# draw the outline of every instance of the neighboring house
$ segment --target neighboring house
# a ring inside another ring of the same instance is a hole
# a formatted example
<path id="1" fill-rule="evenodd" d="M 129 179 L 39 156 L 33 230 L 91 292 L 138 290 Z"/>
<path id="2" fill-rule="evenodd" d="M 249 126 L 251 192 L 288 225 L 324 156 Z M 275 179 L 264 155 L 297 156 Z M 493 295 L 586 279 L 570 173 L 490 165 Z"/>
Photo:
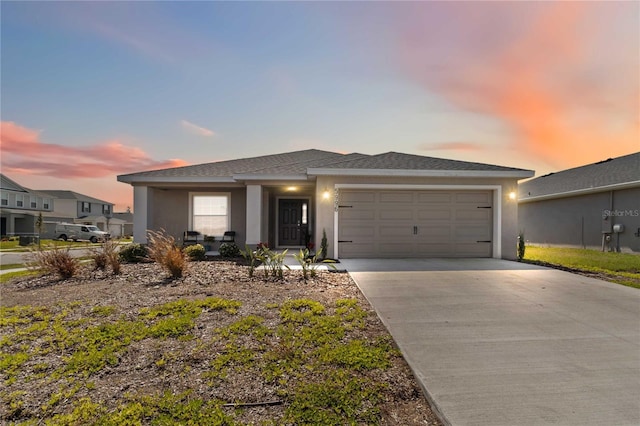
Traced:
<path id="1" fill-rule="evenodd" d="M 48 220 L 53 215 L 54 205 L 52 196 L 36 191 L 31 190 L 22 186 L 3 174 L 0 174 L 0 210 L 1 224 L 0 235 L 4 236 L 23 235 L 32 235 L 37 233 L 35 225 L 37 218 L 41 212 L 44 219 Z"/>
<path id="2" fill-rule="evenodd" d="M 113 213 L 113 219 L 117 219 L 123 221 L 117 230 L 111 223 L 110 226 L 111 236 L 133 236 L 133 213 L 126 211 L 128 212 L 117 212 Z"/>
<path id="3" fill-rule="evenodd" d="M 105 201 L 71 191 L 63 190 L 40 190 L 39 192 L 50 195 L 55 198 L 55 205 L 54 214 L 63 218 L 71 218 L 73 222 L 96 226 L 101 230 L 105 231 L 109 228 L 109 224 L 113 215 L 113 204 Z"/>
<path id="4" fill-rule="evenodd" d="M 146 230 L 164 229 L 179 240 L 188 229 L 219 238 L 227 230 L 236 231 L 236 243 L 242 248 L 264 242 L 275 248 L 297 248 L 313 242 L 318 249 L 324 230 L 329 243 L 328 256 L 337 258 L 378 257 L 481 257 L 514 258 L 518 228 L 515 195 L 518 180 L 533 176 L 533 171 L 499 166 L 426 157 L 392 152 L 377 155 L 343 154 L 317 150 L 301 151 L 122 175 L 117 180 L 133 185 L 134 194 L 134 242 L 147 242 Z"/>
<path id="5" fill-rule="evenodd" d="M 572 246 L 605 250 L 640 252 L 640 152 L 546 175 L 522 183 L 519 187 L 519 226 L 528 242 L 544 245 Z"/>

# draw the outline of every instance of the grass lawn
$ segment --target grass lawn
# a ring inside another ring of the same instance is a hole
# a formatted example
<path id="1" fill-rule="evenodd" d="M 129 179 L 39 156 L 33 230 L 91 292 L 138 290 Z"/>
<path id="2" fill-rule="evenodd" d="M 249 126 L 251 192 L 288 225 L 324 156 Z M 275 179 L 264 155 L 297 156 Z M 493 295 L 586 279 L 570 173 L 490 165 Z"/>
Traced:
<path id="1" fill-rule="evenodd" d="M 525 261 L 563 267 L 582 272 L 613 282 L 640 289 L 640 255 L 623 253 L 605 252 L 585 249 L 550 247 L 526 246 Z"/>
<path id="2" fill-rule="evenodd" d="M 50 246 L 52 245 L 58 247 L 80 247 L 99 246 L 99 243 L 95 244 L 90 243 L 85 241 L 77 241 L 79 242 L 47 239 L 43 239 L 41 242 L 42 247 Z M 27 246 L 20 246 L 19 241 L 15 240 L 16 241 L 0 241 L 0 250 L 5 251 L 28 251 L 32 247 L 37 247 L 37 245 Z"/>

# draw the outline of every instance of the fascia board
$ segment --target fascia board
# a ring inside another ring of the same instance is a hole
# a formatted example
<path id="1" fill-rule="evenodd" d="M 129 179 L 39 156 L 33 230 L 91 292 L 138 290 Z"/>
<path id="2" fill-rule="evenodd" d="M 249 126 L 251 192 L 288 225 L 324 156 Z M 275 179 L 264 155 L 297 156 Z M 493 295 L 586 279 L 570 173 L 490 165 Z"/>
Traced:
<path id="1" fill-rule="evenodd" d="M 306 171 L 309 175 L 344 176 L 377 176 L 400 177 L 440 177 L 499 178 L 517 178 L 522 179 L 532 177 L 535 173 L 531 170 L 517 170 L 501 171 L 479 170 L 413 170 L 391 169 L 346 169 L 324 168 L 310 168 Z"/>
<path id="2" fill-rule="evenodd" d="M 262 174 L 258 175 L 254 174 L 237 174 L 233 175 L 233 179 L 237 181 L 241 180 L 246 181 L 306 181 L 310 178 L 306 174 L 300 175 L 270 175 Z"/>
<path id="3" fill-rule="evenodd" d="M 117 181 L 125 183 L 169 183 L 167 184 L 176 183 L 236 183 L 236 180 L 231 177 L 181 177 L 159 176 L 135 176 L 125 175 L 123 176 L 117 176 Z"/>
<path id="4" fill-rule="evenodd" d="M 542 195 L 517 199 L 519 203 L 524 203 L 538 201 L 555 199 L 581 195 L 585 195 L 607 191 L 640 187 L 640 181 L 635 181 L 623 183 L 584 189 Z"/>

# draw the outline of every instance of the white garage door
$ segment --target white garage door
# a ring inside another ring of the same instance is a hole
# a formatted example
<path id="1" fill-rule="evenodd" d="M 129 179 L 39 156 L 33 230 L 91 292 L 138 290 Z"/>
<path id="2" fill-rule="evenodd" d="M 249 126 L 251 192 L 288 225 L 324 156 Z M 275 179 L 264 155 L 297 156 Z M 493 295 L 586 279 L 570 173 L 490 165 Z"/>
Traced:
<path id="1" fill-rule="evenodd" d="M 358 190 L 342 189 L 339 194 L 338 232 L 339 258 L 415 257 L 492 257 L 492 191 L 448 191 Z"/>

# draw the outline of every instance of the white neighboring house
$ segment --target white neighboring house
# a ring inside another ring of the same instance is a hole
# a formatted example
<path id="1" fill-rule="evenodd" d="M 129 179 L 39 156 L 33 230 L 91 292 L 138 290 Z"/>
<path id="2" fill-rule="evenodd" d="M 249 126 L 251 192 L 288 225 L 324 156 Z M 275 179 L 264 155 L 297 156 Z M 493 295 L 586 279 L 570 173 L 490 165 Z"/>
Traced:
<path id="1" fill-rule="evenodd" d="M 0 192 L 1 236 L 30 236 L 39 233 L 35 225 L 40 212 L 44 220 L 44 227 L 41 238 L 53 238 L 55 233 L 55 224 L 62 222 L 76 223 L 96 226 L 101 230 L 110 232 L 115 238 L 125 233 L 125 221 L 113 218 L 113 203 L 101 200 L 71 191 L 57 190 L 32 190 L 19 184 L 4 174 L 0 174 Z"/>
<path id="2" fill-rule="evenodd" d="M 103 231 L 109 231 L 111 227 L 111 223 L 113 219 L 113 208 L 114 204 L 106 201 L 95 198 L 72 191 L 62 190 L 41 190 L 40 192 L 55 198 L 55 202 L 54 215 L 59 217 L 72 218 L 66 221 L 96 226 Z M 111 233 L 114 237 L 118 237 L 118 233 Z M 115 221 L 116 226 L 118 221 Z"/>
<path id="3" fill-rule="evenodd" d="M 36 219 L 41 212 L 45 221 L 50 221 L 55 217 L 53 199 L 51 195 L 31 190 L 20 185 L 5 175 L 0 173 L 0 203 L 1 225 L 0 235 L 4 236 L 25 235 L 33 235 L 37 232 L 35 228 Z"/>

